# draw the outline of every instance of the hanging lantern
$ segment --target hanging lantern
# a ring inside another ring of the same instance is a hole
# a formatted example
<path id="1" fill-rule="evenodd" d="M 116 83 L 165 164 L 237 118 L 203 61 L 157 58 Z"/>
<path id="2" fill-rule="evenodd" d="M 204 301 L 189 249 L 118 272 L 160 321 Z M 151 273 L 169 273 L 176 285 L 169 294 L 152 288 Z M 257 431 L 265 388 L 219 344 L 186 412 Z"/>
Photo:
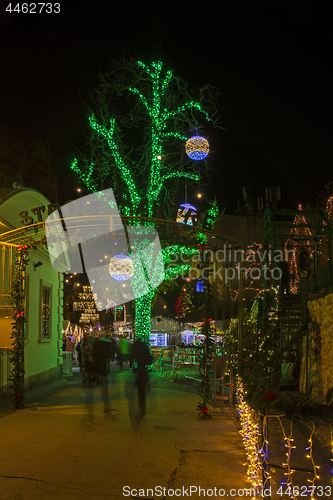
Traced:
<path id="1" fill-rule="evenodd" d="M 205 159 L 209 153 L 209 143 L 203 136 L 196 135 L 187 140 L 185 145 L 185 149 L 186 153 L 190 159 L 197 161 Z"/>
<path id="2" fill-rule="evenodd" d="M 190 204 L 186 203 L 185 204 L 181 204 L 179 209 L 178 210 L 177 215 L 176 222 L 185 224 L 190 225 L 195 225 L 197 221 L 197 208 Z"/>
<path id="3" fill-rule="evenodd" d="M 117 254 L 112 257 L 109 264 L 109 273 L 114 280 L 119 281 L 125 281 L 129 279 L 133 276 L 134 270 L 132 259 L 128 255 Z"/>

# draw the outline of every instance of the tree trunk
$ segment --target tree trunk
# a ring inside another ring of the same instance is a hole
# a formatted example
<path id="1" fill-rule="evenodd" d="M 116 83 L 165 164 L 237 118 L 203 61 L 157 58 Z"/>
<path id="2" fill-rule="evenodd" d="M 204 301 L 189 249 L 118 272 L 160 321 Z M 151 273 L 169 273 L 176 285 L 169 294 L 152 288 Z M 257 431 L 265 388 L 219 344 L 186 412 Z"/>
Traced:
<path id="1" fill-rule="evenodd" d="M 150 345 L 150 340 L 151 326 L 150 322 L 151 318 L 151 305 L 152 299 L 155 295 L 155 291 L 154 291 L 135 299 L 135 335 L 136 339 L 139 339 Z"/>

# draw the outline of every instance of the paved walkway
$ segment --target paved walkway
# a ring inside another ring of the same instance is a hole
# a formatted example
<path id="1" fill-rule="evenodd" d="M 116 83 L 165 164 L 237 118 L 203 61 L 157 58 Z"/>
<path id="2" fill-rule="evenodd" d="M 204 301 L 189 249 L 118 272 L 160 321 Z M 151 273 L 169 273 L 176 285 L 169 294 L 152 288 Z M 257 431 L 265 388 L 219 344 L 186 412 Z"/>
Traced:
<path id="1" fill-rule="evenodd" d="M 28 394 L 26 408 L 8 414 L 0 420 L 0 433 L 1 437 L 0 458 L 1 469 L 0 499 L 81 499 L 162 498 L 221 498 L 223 488 L 226 495 L 237 499 L 247 495 L 238 495 L 230 489 L 250 488 L 246 473 L 246 458 L 235 415 L 227 415 L 207 420 L 199 420 L 196 406 L 200 399 L 195 388 L 181 386 L 160 378 L 156 373 L 151 375 L 151 386 L 146 416 L 139 429 L 132 427 L 129 416 L 128 383 L 131 377 L 131 372 L 113 372 L 109 386 L 112 399 L 112 418 L 108 420 L 102 410 L 101 391 L 95 384 L 90 387 L 81 385 L 79 372 L 72 378 L 53 384 L 54 393 L 45 394 L 46 389 L 42 388 Z M 91 418 L 92 423 L 87 422 L 89 413 Z"/>

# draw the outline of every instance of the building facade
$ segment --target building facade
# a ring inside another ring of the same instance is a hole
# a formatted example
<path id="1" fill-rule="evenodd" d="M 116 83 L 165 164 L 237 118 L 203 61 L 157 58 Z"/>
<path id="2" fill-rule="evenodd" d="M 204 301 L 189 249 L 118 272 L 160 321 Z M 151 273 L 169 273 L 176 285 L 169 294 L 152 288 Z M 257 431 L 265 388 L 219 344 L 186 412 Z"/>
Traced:
<path id="1" fill-rule="evenodd" d="M 62 376 L 62 341 L 63 313 L 62 306 L 63 284 L 63 275 L 52 268 L 48 252 L 45 246 L 38 244 L 36 249 L 29 247 L 34 241 L 38 243 L 45 234 L 43 222 L 55 207 L 44 195 L 32 189 L 26 188 L 0 190 L 0 347 L 3 357 L 5 351 L 10 351 L 12 347 L 11 335 L 14 310 L 11 301 L 11 296 L 15 267 L 15 256 L 18 247 L 27 245 L 28 259 L 25 275 L 25 300 L 24 367 L 25 372 L 24 385 L 26 391 L 58 379 Z M 4 372 L 2 374 L 2 384 L 6 383 Z M 2 371 L 6 370 L 3 365 Z"/>

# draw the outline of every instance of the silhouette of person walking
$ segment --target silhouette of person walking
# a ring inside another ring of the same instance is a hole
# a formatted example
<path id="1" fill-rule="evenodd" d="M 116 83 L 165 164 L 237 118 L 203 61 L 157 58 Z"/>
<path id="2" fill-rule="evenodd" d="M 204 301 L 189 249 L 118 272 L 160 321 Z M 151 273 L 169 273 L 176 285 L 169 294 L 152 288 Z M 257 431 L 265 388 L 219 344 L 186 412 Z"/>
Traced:
<path id="1" fill-rule="evenodd" d="M 148 369 L 153 363 L 153 358 L 150 352 L 149 346 L 141 340 L 136 340 L 133 344 L 131 355 L 131 359 L 133 366 L 133 375 L 128 381 L 126 389 L 129 402 L 129 414 L 133 427 L 139 427 L 141 420 L 145 417 L 146 411 L 146 397 L 149 378 Z M 137 398 L 138 406 L 135 405 L 135 393 L 137 390 Z"/>
<path id="2" fill-rule="evenodd" d="M 101 380 L 102 396 L 104 407 L 103 413 L 110 415 L 111 412 L 109 396 L 108 379 L 107 359 L 109 355 L 108 343 L 100 338 L 98 338 L 94 341 L 93 346 L 94 359 L 96 364 L 97 365 Z"/>

